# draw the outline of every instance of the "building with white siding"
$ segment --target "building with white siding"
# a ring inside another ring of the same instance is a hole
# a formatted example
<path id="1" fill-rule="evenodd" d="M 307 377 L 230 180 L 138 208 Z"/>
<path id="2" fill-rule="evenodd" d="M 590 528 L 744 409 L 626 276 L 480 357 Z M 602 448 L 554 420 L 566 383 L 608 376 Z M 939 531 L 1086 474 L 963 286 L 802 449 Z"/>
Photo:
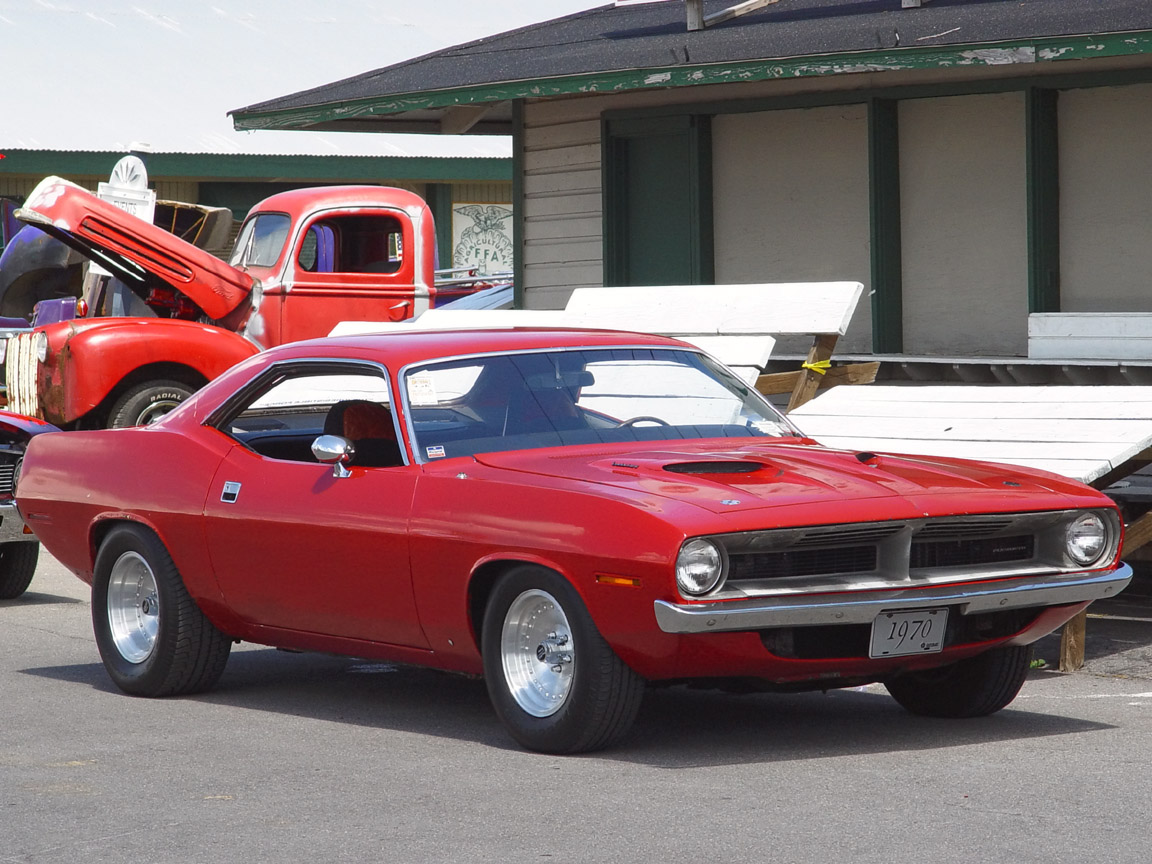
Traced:
<path id="1" fill-rule="evenodd" d="M 1027 356 L 1029 314 L 1051 312 L 1152 312 L 1152 5 L 1145 0 L 1027 0 L 1023 2 L 931 2 L 905 9 L 900 1 L 782 0 L 702 30 L 688 30 L 685 2 L 609 4 L 231 112 L 236 128 L 513 134 L 517 303 L 530 308 L 559 308 L 576 286 L 853 279 L 865 283 L 871 299 L 840 344 L 841 352 L 1006 358 Z M 734 5 L 735 0 L 704 0 L 706 16 Z"/>

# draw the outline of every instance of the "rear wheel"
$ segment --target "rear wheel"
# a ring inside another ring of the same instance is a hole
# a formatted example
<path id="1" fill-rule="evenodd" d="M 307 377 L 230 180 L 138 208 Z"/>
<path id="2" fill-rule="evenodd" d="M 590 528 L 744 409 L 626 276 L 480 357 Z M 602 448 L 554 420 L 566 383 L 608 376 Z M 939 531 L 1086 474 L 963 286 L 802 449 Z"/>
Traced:
<path id="1" fill-rule="evenodd" d="M 509 572 L 498 582 L 486 608 L 482 632 L 482 651 L 487 688 L 495 709 L 514 739 L 528 749 L 552 753 L 575 753 L 606 747 L 623 737 L 633 723 L 642 698 L 644 681 L 620 660 L 596 628 L 578 593 L 560 575 L 540 567 L 526 565 Z"/>
<path id="2" fill-rule="evenodd" d="M 213 687 L 225 668 L 232 642 L 207 619 L 187 592 L 178 570 L 161 541 L 148 530 L 134 524 L 113 529 L 101 546 L 96 561 L 92 593 L 92 613 L 94 633 L 101 657 L 112 680 L 121 689 L 134 695 L 161 696 L 199 692 Z"/>
<path id="3" fill-rule="evenodd" d="M 906 674 L 886 682 L 885 686 L 898 703 L 912 713 L 927 716 L 954 718 L 968 718 L 992 714 L 1011 703 L 1023 685 L 1028 672 L 1032 654 L 1031 646 L 1010 646 L 992 650 L 941 668 Z"/>
<path id="4" fill-rule="evenodd" d="M 142 383 L 129 389 L 116 400 L 109 414 L 109 428 L 119 428 L 150 425 L 169 412 L 190 396 L 193 391 L 186 384 L 173 380 L 156 380 Z"/>
<path id="5" fill-rule="evenodd" d="M 18 541 L 0 544 L 0 599 L 5 600 L 17 598 L 25 592 L 33 577 L 38 561 L 39 544 L 35 542 Z"/>

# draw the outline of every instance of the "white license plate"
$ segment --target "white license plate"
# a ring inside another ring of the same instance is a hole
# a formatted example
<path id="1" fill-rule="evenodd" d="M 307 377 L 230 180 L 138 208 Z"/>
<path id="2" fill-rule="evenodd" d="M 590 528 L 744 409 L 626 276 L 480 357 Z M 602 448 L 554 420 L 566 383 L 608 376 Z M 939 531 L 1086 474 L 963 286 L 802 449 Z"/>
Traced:
<path id="1" fill-rule="evenodd" d="M 875 658 L 918 654 L 937 653 L 942 651 L 948 616 L 948 608 L 935 608 L 910 611 L 895 611 L 882 613 L 874 620 L 871 637 L 870 656 Z"/>

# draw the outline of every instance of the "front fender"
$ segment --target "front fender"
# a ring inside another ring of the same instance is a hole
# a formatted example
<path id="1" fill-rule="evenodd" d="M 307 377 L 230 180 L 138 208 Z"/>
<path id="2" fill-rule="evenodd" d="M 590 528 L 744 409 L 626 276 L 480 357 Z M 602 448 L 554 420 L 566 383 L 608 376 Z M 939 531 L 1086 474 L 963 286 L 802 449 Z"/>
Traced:
<path id="1" fill-rule="evenodd" d="M 125 318 L 99 318 L 68 321 L 42 328 L 48 338 L 48 358 L 39 365 L 36 383 L 40 412 L 44 419 L 57 424 L 69 423 L 85 415 L 106 399 L 128 375 L 148 365 L 165 364 L 186 367 L 209 381 L 240 361 L 258 352 L 256 346 L 233 332 L 217 327 L 184 320 Z"/>

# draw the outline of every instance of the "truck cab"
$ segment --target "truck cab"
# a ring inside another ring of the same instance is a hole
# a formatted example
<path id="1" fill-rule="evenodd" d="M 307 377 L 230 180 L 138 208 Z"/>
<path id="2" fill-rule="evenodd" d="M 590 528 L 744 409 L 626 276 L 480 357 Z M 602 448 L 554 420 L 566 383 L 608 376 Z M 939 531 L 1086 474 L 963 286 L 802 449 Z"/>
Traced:
<path id="1" fill-rule="evenodd" d="M 324 336 L 341 320 L 402 321 L 462 292 L 458 285 L 439 293 L 436 284 L 435 226 L 427 203 L 407 190 L 378 186 L 317 187 L 279 193 L 257 204 L 245 219 L 227 263 L 62 179 L 50 176 L 40 183 L 16 215 L 86 255 L 110 274 L 89 285 L 79 318 L 47 325 L 8 338 L 4 359 L 9 409 L 66 428 L 140 425 L 156 418 L 239 360 L 284 342 Z"/>

